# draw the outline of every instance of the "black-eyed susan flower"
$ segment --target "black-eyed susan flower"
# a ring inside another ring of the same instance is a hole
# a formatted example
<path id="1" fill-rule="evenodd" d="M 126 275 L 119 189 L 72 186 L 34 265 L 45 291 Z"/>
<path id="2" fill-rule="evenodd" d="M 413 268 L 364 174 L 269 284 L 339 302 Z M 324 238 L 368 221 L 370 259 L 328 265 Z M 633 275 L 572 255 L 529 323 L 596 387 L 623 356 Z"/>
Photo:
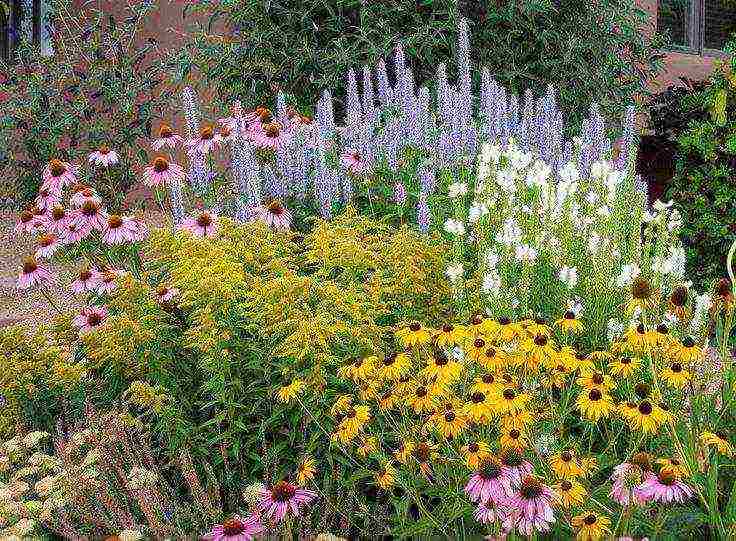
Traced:
<path id="1" fill-rule="evenodd" d="M 631 412 L 630 423 L 636 429 L 640 430 L 646 434 L 652 434 L 658 431 L 659 427 L 667 420 L 662 409 L 648 400 L 642 400 L 638 405 L 636 410 Z"/>
<path id="2" fill-rule="evenodd" d="M 680 322 L 687 320 L 689 317 L 689 311 L 687 308 L 689 297 L 689 293 L 688 288 L 683 285 L 674 288 L 668 299 L 668 311 L 675 316 Z"/>
<path id="3" fill-rule="evenodd" d="M 582 387 L 589 390 L 592 389 L 599 389 L 605 392 L 609 392 L 611 389 L 615 388 L 615 384 L 610 376 L 599 371 L 596 370 L 592 371 L 581 371 L 581 376 L 577 378 L 576 383 Z"/>
<path id="4" fill-rule="evenodd" d="M 579 541 L 599 541 L 605 538 L 611 533 L 610 529 L 611 521 L 606 517 L 595 513 L 589 512 L 572 518 L 572 524 L 577 530 L 576 539 Z"/>
<path id="5" fill-rule="evenodd" d="M 406 440 L 401 442 L 400 443 L 398 449 L 394 453 L 396 460 L 405 465 L 408 464 L 409 458 L 413 452 L 416 443 L 410 440 Z"/>
<path id="6" fill-rule="evenodd" d="M 549 459 L 550 466 L 557 476 L 562 479 L 573 479 L 581 476 L 585 473 L 580 466 L 573 451 L 570 449 L 566 449 L 553 455 Z"/>
<path id="7" fill-rule="evenodd" d="M 351 407 L 345 412 L 343 417 L 338 426 L 338 432 L 342 434 L 341 440 L 345 442 L 353 439 L 363 427 L 371 418 L 369 406 L 364 405 L 356 405 L 358 406 Z"/>
<path id="8" fill-rule="evenodd" d="M 625 355 L 613 359 L 609 364 L 609 369 L 612 375 L 627 378 L 631 377 L 636 372 L 637 372 L 641 365 L 641 360 L 637 357 Z"/>
<path id="9" fill-rule="evenodd" d="M 566 509 L 576 506 L 582 505 L 586 498 L 587 492 L 583 485 L 573 479 L 564 479 L 553 487 L 558 496 L 559 505 Z"/>
<path id="10" fill-rule="evenodd" d="M 643 323 L 638 323 L 638 324 L 631 326 L 626 332 L 624 336 L 625 340 L 634 351 L 638 353 L 642 353 L 647 350 L 648 345 L 647 338 L 647 329 Z"/>
<path id="11" fill-rule="evenodd" d="M 691 373 L 683 367 L 682 363 L 676 361 L 663 369 L 660 375 L 663 380 L 670 386 L 677 389 L 682 389 L 691 378 Z"/>
<path id="12" fill-rule="evenodd" d="M 499 318 L 495 327 L 493 334 L 495 339 L 502 343 L 508 343 L 519 337 L 523 330 L 519 324 L 514 322 L 509 318 L 504 316 Z"/>
<path id="13" fill-rule="evenodd" d="M 568 310 L 564 313 L 562 318 L 555 321 L 555 325 L 559 327 L 564 333 L 575 334 L 581 333 L 584 329 L 582 322 L 578 318 L 576 313 L 572 310 Z"/>
<path id="14" fill-rule="evenodd" d="M 441 328 L 435 331 L 434 338 L 434 342 L 437 347 L 446 348 L 461 345 L 468 335 L 464 326 L 456 326 L 446 322 Z"/>
<path id="15" fill-rule="evenodd" d="M 378 366 L 377 373 L 378 380 L 386 381 L 395 381 L 408 373 L 411 367 L 411 361 L 408 355 L 402 352 L 403 353 L 391 353 L 385 356 L 384 358 Z"/>
<path id="16" fill-rule="evenodd" d="M 734 455 L 733 449 L 730 443 L 723 437 L 711 432 L 702 432 L 699 438 L 703 445 L 715 447 L 718 452 L 724 456 L 733 457 Z"/>
<path id="17" fill-rule="evenodd" d="M 669 354 L 678 361 L 683 364 L 688 364 L 701 359 L 703 354 L 702 350 L 695 342 L 692 337 L 687 336 L 680 342 L 675 341 L 671 346 L 669 350 Z"/>
<path id="18" fill-rule="evenodd" d="M 496 392 L 500 392 L 502 388 L 502 384 L 498 382 L 496 376 L 490 373 L 489 373 L 476 377 L 471 387 L 471 392 L 480 392 L 485 395 L 489 395 Z"/>
<path id="19" fill-rule="evenodd" d="M 449 384 L 453 382 L 459 377 L 462 367 L 457 361 L 450 359 L 446 353 L 441 350 L 437 350 L 430 358 L 426 367 L 422 370 L 422 374 L 429 379 L 433 378 L 439 382 Z"/>
<path id="20" fill-rule="evenodd" d="M 432 337 L 431 330 L 423 327 L 420 322 L 411 322 L 407 327 L 404 327 L 396 331 L 396 335 L 404 346 L 405 347 L 410 348 L 428 343 Z"/>
<path id="21" fill-rule="evenodd" d="M 350 408 L 352 403 L 353 397 L 349 395 L 339 395 L 335 400 L 330 410 L 330 413 L 333 417 L 339 414 L 343 414 Z"/>
<path id="22" fill-rule="evenodd" d="M 490 345 L 485 350 L 483 355 L 478 358 L 479 364 L 489 371 L 497 371 L 507 366 L 508 360 L 508 354 L 494 346 Z"/>
<path id="23" fill-rule="evenodd" d="M 356 450 L 357 454 L 363 458 L 364 458 L 377 451 L 378 449 L 378 439 L 374 436 L 368 436 L 363 438 L 360 444 Z"/>
<path id="24" fill-rule="evenodd" d="M 437 430 L 444 438 L 449 439 L 455 438 L 467 428 L 468 424 L 468 418 L 460 411 L 458 411 L 454 408 L 449 408 L 437 412 L 432 416 L 431 421 Z"/>
<path id="25" fill-rule="evenodd" d="M 577 399 L 577 406 L 585 418 L 595 422 L 604 417 L 608 417 L 615 407 L 610 396 L 599 389 L 595 388 L 590 390 L 584 389 Z"/>
<path id="26" fill-rule="evenodd" d="M 526 369 L 535 370 L 541 364 L 546 364 L 548 360 L 556 357 L 556 351 L 553 343 L 549 335 L 539 333 L 522 343 L 521 348 L 527 355 L 527 360 Z"/>
<path id="27" fill-rule="evenodd" d="M 437 449 L 437 445 L 424 441 L 416 444 L 412 452 L 411 456 L 413 459 L 419 466 L 421 473 L 427 476 L 432 472 L 432 462 L 436 460 L 439 456 Z"/>
<path id="28" fill-rule="evenodd" d="M 515 428 L 511 428 L 506 430 L 502 430 L 499 440 L 500 447 L 503 449 L 510 448 L 516 449 L 520 451 L 526 449 L 528 446 L 528 439 L 522 430 Z"/>
<path id="29" fill-rule="evenodd" d="M 561 389 L 566 386 L 567 379 L 571 372 L 565 364 L 559 363 L 549 370 L 547 374 L 547 378 L 542 381 L 543 386 L 547 388 L 556 388 Z"/>
<path id="30" fill-rule="evenodd" d="M 428 386 L 420 382 L 416 382 L 412 391 L 408 392 L 405 398 L 407 405 L 411 407 L 417 415 L 427 412 L 433 411 L 436 405 L 436 396 L 432 393 L 432 389 Z"/>
<path id="31" fill-rule="evenodd" d="M 507 386 L 497 395 L 490 397 L 492 410 L 501 414 L 517 412 L 525 409 L 530 399 L 528 394 L 521 392 L 510 386 Z"/>
<path id="32" fill-rule="evenodd" d="M 305 383 L 301 380 L 295 378 L 289 385 L 282 387 L 278 390 L 277 395 L 278 400 L 284 403 L 290 402 L 297 396 L 301 393 L 305 386 Z"/>
<path id="33" fill-rule="evenodd" d="M 473 441 L 463 446 L 461 450 L 465 458 L 466 464 L 470 469 L 476 469 L 482 459 L 490 457 L 491 453 L 490 447 L 487 443 L 480 440 Z"/>
<path id="34" fill-rule="evenodd" d="M 515 430 L 524 431 L 532 424 L 535 419 L 530 411 L 526 409 L 523 409 L 512 412 L 510 412 L 502 416 L 500 422 L 500 428 L 505 431 Z"/>
<path id="35" fill-rule="evenodd" d="M 468 400 L 463 407 L 463 411 L 471 421 L 480 424 L 488 424 L 491 417 L 491 404 L 487 394 L 479 390 L 475 390 L 471 392 Z"/>
<path id="36" fill-rule="evenodd" d="M 397 395 L 392 389 L 388 389 L 381 395 L 378 402 L 379 408 L 382 411 L 387 411 L 392 409 L 395 405 L 397 401 Z"/>
<path id="37" fill-rule="evenodd" d="M 667 348 L 674 342 L 674 340 L 670 333 L 670 329 L 666 323 L 660 323 L 648 332 L 646 337 L 647 341 L 652 347 Z"/>
<path id="38" fill-rule="evenodd" d="M 375 356 L 371 356 L 367 357 L 354 357 L 349 364 L 342 366 L 338 371 L 338 375 L 344 378 L 350 379 L 355 382 L 362 381 L 369 379 L 375 371 L 378 360 Z"/>
<path id="39" fill-rule="evenodd" d="M 296 473 L 297 483 L 302 486 L 306 485 L 310 481 L 314 478 L 316 471 L 316 467 L 314 459 L 312 457 L 306 456 L 300 463 L 297 469 Z"/>
<path id="40" fill-rule="evenodd" d="M 489 345 L 486 340 L 480 337 L 476 337 L 475 339 L 471 340 L 466 344 L 465 351 L 466 355 L 472 360 L 476 362 L 481 363 L 480 359 L 484 356 L 486 350 Z"/>
<path id="41" fill-rule="evenodd" d="M 630 293 L 631 297 L 627 304 L 627 312 L 632 315 L 637 308 L 643 311 L 654 309 L 658 301 L 659 292 L 654 289 L 649 280 L 642 276 L 638 276 L 632 281 Z"/>
<path id="42" fill-rule="evenodd" d="M 543 335 L 547 337 L 551 336 L 552 332 L 550 327 L 545 317 L 540 316 L 536 316 L 534 319 L 530 319 L 525 321 L 523 325 L 529 336 L 533 338 L 538 335 Z"/>
<path id="43" fill-rule="evenodd" d="M 387 490 L 394 486 L 395 482 L 396 470 L 391 464 L 387 462 L 381 469 L 376 472 L 375 477 L 376 483 L 382 490 Z"/>
<path id="44" fill-rule="evenodd" d="M 482 327 L 483 323 L 486 319 L 483 313 L 477 312 L 470 317 L 468 321 L 468 327 L 467 329 L 470 335 L 474 336 L 482 332 Z"/>

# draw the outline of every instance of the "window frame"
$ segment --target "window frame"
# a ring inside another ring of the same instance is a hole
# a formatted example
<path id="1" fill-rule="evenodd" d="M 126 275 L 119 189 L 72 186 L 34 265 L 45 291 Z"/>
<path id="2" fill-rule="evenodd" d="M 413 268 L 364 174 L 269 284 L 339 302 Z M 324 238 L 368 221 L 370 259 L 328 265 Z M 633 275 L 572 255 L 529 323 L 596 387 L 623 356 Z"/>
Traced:
<path id="1" fill-rule="evenodd" d="M 690 45 L 668 45 L 664 47 L 665 50 L 701 56 L 724 57 L 729 56 L 723 50 L 708 48 L 704 47 L 705 39 L 705 0 L 692 0 L 690 3 L 690 12 L 688 15 L 688 20 L 687 37 Z M 661 0 L 657 0 L 657 14 L 655 24 L 658 28 L 658 19 Z M 693 48 L 692 44 L 698 45 Z"/>

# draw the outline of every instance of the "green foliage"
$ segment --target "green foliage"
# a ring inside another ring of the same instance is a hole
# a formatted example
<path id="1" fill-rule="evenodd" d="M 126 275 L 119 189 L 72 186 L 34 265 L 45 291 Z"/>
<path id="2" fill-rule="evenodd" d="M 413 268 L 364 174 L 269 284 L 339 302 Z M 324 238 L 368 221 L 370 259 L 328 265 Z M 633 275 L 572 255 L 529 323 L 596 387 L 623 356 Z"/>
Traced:
<path id="1" fill-rule="evenodd" d="M 560 90 L 560 102 L 572 130 L 578 130 L 590 101 L 597 101 L 611 118 L 620 118 L 623 108 L 637 95 L 647 95 L 646 80 L 662 67 L 657 55 L 658 38 L 651 42 L 639 32 L 650 17 L 631 0 L 603 0 L 593 3 L 574 1 L 528 0 L 498 3 L 484 2 L 457 2 L 449 0 L 403 0 L 398 2 L 347 0 L 341 2 L 272 0 L 257 3 L 249 0 L 223 0 L 190 7 L 203 16 L 191 19 L 192 42 L 172 55 L 171 67 L 177 81 L 187 81 L 193 73 L 208 87 L 213 88 L 222 108 L 236 98 L 253 107 L 271 102 L 277 88 L 285 92 L 289 101 L 306 111 L 315 105 L 320 92 L 328 87 L 339 101 L 344 98 L 347 69 L 375 65 L 380 58 L 389 56 L 400 39 L 418 84 L 432 86 L 438 63 L 447 62 L 450 76 L 456 75 L 455 59 L 458 17 L 468 17 L 471 33 L 471 63 L 487 66 L 500 83 L 519 93 L 530 87 L 539 96 L 551 82 Z M 480 72 L 473 73 L 477 85 Z"/>
<path id="2" fill-rule="evenodd" d="M 678 149 L 675 158 L 675 175 L 666 192 L 666 197 L 673 199 L 683 218 L 682 238 L 686 249 L 688 274 L 698 288 L 710 287 L 712 283 L 725 275 L 724 271 L 728 249 L 736 238 L 736 209 L 732 203 L 736 194 L 732 180 L 736 174 L 736 57 L 732 56 L 728 61 L 717 62 L 715 72 L 704 89 L 681 98 L 672 105 L 689 120 L 682 130 L 674 131 L 673 138 L 677 139 Z"/>
<path id="3" fill-rule="evenodd" d="M 66 24 L 56 24 L 57 31 L 54 40 L 56 53 L 52 58 L 41 55 L 36 45 L 22 43 L 10 64 L 0 64 L 2 87 L 9 94 L 0 113 L 0 140 L 2 144 L 1 173 L 11 181 L 2 185 L 9 187 L 10 193 L 2 195 L 14 198 L 18 204 L 27 202 L 37 193 L 42 169 L 50 159 L 57 158 L 78 163 L 87 161 L 88 154 L 105 144 L 120 155 L 121 163 L 105 172 L 91 172 L 80 180 L 88 183 L 111 202 L 119 202 L 125 192 L 137 179 L 132 167 L 137 160 L 146 161 L 145 152 L 140 148 L 139 140 L 150 136 L 152 120 L 168 103 L 170 92 L 163 84 L 165 77 L 152 57 L 158 53 L 155 41 L 141 39 L 141 23 L 153 9 L 153 3 L 139 3 L 123 10 L 119 19 L 101 9 L 76 9 L 70 0 L 54 0 L 51 6 L 53 20 L 64 20 Z"/>

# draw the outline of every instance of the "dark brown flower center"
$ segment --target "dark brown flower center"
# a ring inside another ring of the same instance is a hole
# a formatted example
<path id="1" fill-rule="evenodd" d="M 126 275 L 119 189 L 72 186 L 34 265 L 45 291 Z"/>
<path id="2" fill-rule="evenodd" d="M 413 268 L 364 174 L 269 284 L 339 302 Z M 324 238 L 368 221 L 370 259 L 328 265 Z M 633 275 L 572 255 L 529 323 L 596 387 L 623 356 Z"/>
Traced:
<path id="1" fill-rule="evenodd" d="M 570 481 L 566 480 L 565 480 L 561 482 L 561 486 L 560 484 L 562 490 L 567 491 L 571 489 L 572 488 L 572 484 Z"/>
<path id="2" fill-rule="evenodd" d="M 648 396 L 650 392 L 650 387 L 647 383 L 639 382 L 641 383 L 637 383 L 634 389 L 635 393 L 641 398 L 644 398 Z"/>
<path id="3" fill-rule="evenodd" d="M 665 468 L 660 471 L 658 475 L 658 479 L 660 483 L 667 486 L 671 486 L 675 484 L 677 478 L 676 473 L 669 469 Z"/>
<path id="4" fill-rule="evenodd" d="M 55 235 L 49 234 L 43 234 L 39 239 L 39 243 L 41 247 L 47 247 L 52 245 L 56 239 Z"/>
<path id="5" fill-rule="evenodd" d="M 535 323 L 538 325 L 545 325 L 546 323 L 546 319 L 542 317 L 536 317 L 535 319 Z"/>
<path id="6" fill-rule="evenodd" d="M 456 414 L 452 411 L 447 411 L 444 416 L 446 422 L 450 423 L 453 422 L 456 418 Z"/>
<path id="7" fill-rule="evenodd" d="M 571 311 L 566 311 L 564 315 L 564 319 L 571 320 L 575 319 L 575 313 Z"/>
<path id="8" fill-rule="evenodd" d="M 531 477 L 527 477 L 521 482 L 520 492 L 522 497 L 527 500 L 532 500 L 542 495 L 543 489 L 541 483 L 535 479 Z"/>
<path id="9" fill-rule="evenodd" d="M 516 430 L 517 429 L 513 429 L 509 432 L 509 436 L 513 439 L 517 439 L 519 438 L 521 434 L 520 431 Z"/>
<path id="10" fill-rule="evenodd" d="M 638 300 L 649 300 L 652 296 L 653 292 L 650 284 L 648 280 L 640 276 L 634 279 L 631 287 L 632 297 Z"/>
<path id="11" fill-rule="evenodd" d="M 510 467 L 517 467 L 521 465 L 523 461 L 523 458 L 519 452 L 515 449 L 506 449 L 501 456 L 501 461 L 503 465 Z"/>
<path id="12" fill-rule="evenodd" d="M 232 518 L 225 521 L 222 526 L 224 536 L 235 536 L 243 533 L 246 529 L 244 524 L 239 520 L 235 518 Z"/>
<path id="13" fill-rule="evenodd" d="M 165 139 L 172 137 L 174 134 L 173 129 L 167 124 L 162 124 L 159 129 L 159 137 Z"/>
<path id="14" fill-rule="evenodd" d="M 480 349 L 484 347 L 485 346 L 485 342 L 483 339 L 479 338 L 478 338 L 474 340 L 474 347 L 478 349 Z"/>
<path id="15" fill-rule="evenodd" d="M 507 317 L 500 317 L 498 321 L 500 325 L 505 326 L 505 325 L 509 325 L 511 322 L 509 318 Z"/>
<path id="16" fill-rule="evenodd" d="M 640 323 L 637 326 L 637 333 L 641 335 L 645 334 L 646 331 L 645 328 L 644 324 Z"/>
<path id="17" fill-rule="evenodd" d="M 277 216 L 281 216 L 284 212 L 285 210 L 284 208 L 279 201 L 273 201 L 269 203 L 268 207 L 268 211 L 272 214 Z"/>
<path id="18" fill-rule="evenodd" d="M 514 390 L 509 388 L 503 390 L 503 398 L 510 401 L 514 399 L 516 395 Z"/>
<path id="19" fill-rule="evenodd" d="M 397 355 L 396 353 L 392 353 L 384 357 L 383 364 L 386 366 L 391 366 L 396 361 Z"/>
<path id="20" fill-rule="evenodd" d="M 588 395 L 589 399 L 593 401 L 597 401 L 602 399 L 602 395 L 601 391 L 597 389 L 594 389 L 590 391 Z"/>
<path id="21" fill-rule="evenodd" d="M 657 332 L 661 334 L 668 334 L 669 331 L 667 326 L 664 324 L 658 324 L 656 328 Z"/>
<path id="22" fill-rule="evenodd" d="M 61 176 L 65 173 L 67 169 L 63 162 L 57 159 L 52 159 L 49 166 L 50 172 L 52 176 L 57 177 Z"/>
<path id="23" fill-rule="evenodd" d="M 561 457 L 562 461 L 566 462 L 570 462 L 572 459 L 572 455 L 569 451 L 565 451 L 561 453 Z"/>
<path id="24" fill-rule="evenodd" d="M 66 214 L 64 208 L 60 206 L 55 206 L 51 213 L 52 218 L 54 221 L 58 221 L 64 218 Z"/>
<path id="25" fill-rule="evenodd" d="M 535 336 L 534 341 L 535 345 L 542 347 L 543 347 L 548 344 L 548 340 L 546 336 L 542 334 L 539 334 Z"/>
<path id="26" fill-rule="evenodd" d="M 153 164 L 153 168 L 155 172 L 160 173 L 164 172 L 168 170 L 169 164 L 165 157 L 155 157 Z"/>
<path id="27" fill-rule="evenodd" d="M 682 372 L 683 368 L 681 364 L 679 363 L 674 363 L 671 365 L 671 369 L 674 373 L 678 373 Z"/>
<path id="28" fill-rule="evenodd" d="M 449 333 L 453 331 L 454 330 L 454 326 L 450 324 L 445 323 L 442 327 L 442 331 L 445 333 Z"/>
<path id="29" fill-rule="evenodd" d="M 584 521 L 586 525 L 591 526 L 595 524 L 597 520 L 597 518 L 594 514 L 590 514 L 585 517 Z"/>
<path id="30" fill-rule="evenodd" d="M 643 452 L 640 452 L 633 455 L 632 459 L 632 463 L 640 468 L 644 471 L 651 471 L 651 460 L 648 454 Z"/>
<path id="31" fill-rule="evenodd" d="M 88 269 L 84 269 L 80 271 L 79 276 L 79 280 L 84 282 L 88 280 L 92 277 L 92 272 Z"/>
<path id="32" fill-rule="evenodd" d="M 93 217 L 97 215 L 100 209 L 99 205 L 93 201 L 85 201 L 81 208 L 82 214 L 87 217 Z"/>
<path id="33" fill-rule="evenodd" d="M 694 341 L 691 337 L 687 336 L 682 342 L 683 346 L 687 348 L 691 348 L 695 345 Z"/>
<path id="34" fill-rule="evenodd" d="M 476 404 L 482 403 L 485 399 L 485 395 L 481 392 L 474 392 L 471 396 L 471 401 Z"/>
<path id="35" fill-rule="evenodd" d="M 123 224 L 123 222 L 122 218 L 118 215 L 110 215 L 107 222 L 108 222 L 108 227 L 111 229 L 115 229 L 120 228 Z"/>
<path id="36" fill-rule="evenodd" d="M 21 223 L 26 223 L 30 222 L 33 218 L 34 215 L 30 212 L 26 210 L 23 210 L 20 215 L 20 219 Z"/>
<path id="37" fill-rule="evenodd" d="M 214 129 L 210 126 L 208 126 L 201 129 L 200 134 L 200 139 L 203 140 L 211 140 L 214 136 Z"/>
<path id="38" fill-rule="evenodd" d="M 283 503 L 291 500 L 296 492 L 296 487 L 290 483 L 284 481 L 280 481 L 274 485 L 271 491 L 272 493 L 272 497 L 275 501 Z"/>
<path id="39" fill-rule="evenodd" d="M 23 274 L 30 274 L 34 272 L 38 269 L 38 265 L 36 259 L 32 257 L 29 257 L 24 260 L 23 267 Z"/>
<path id="40" fill-rule="evenodd" d="M 485 356 L 488 358 L 493 358 L 496 356 L 496 352 L 495 348 L 487 348 L 485 352 Z"/>
<path id="41" fill-rule="evenodd" d="M 278 125 L 275 123 L 269 123 L 264 126 L 264 131 L 267 137 L 271 138 L 275 138 L 279 136 L 280 131 Z"/>
<path id="42" fill-rule="evenodd" d="M 597 372 L 593 374 L 592 379 L 593 383 L 597 385 L 601 385 L 604 381 L 604 377 L 602 373 Z"/>
<path id="43" fill-rule="evenodd" d="M 723 278 L 716 284 L 716 291 L 718 296 L 724 298 L 728 297 L 732 294 L 732 290 L 730 280 L 727 278 Z"/>
<path id="44" fill-rule="evenodd" d="M 671 294 L 670 300 L 673 305 L 677 307 L 683 307 L 687 303 L 688 297 L 688 292 L 687 288 L 683 287 L 677 287 Z"/>
<path id="45" fill-rule="evenodd" d="M 421 329 L 421 325 L 419 323 L 415 322 L 412 322 L 409 327 L 412 332 L 416 332 L 420 330 Z"/>
<path id="46" fill-rule="evenodd" d="M 473 442 L 468 445 L 468 451 L 471 453 L 477 453 L 479 450 L 479 446 L 477 443 Z"/>
<path id="47" fill-rule="evenodd" d="M 105 155 L 109 154 L 110 150 L 109 146 L 103 145 L 101 147 L 100 145 L 99 152 L 100 154 Z"/>
<path id="48" fill-rule="evenodd" d="M 497 460 L 493 459 L 485 459 L 481 462 L 478 473 L 480 477 L 484 480 L 488 481 L 499 478 L 502 472 L 501 464 Z"/>
<path id="49" fill-rule="evenodd" d="M 431 449 L 428 444 L 424 443 L 419 443 L 416 447 L 413 453 L 416 459 L 420 462 L 426 462 L 429 460 L 431 453 Z"/>
<path id="50" fill-rule="evenodd" d="M 629 357 L 624 357 L 619 361 L 624 365 L 629 365 L 631 362 L 631 358 Z"/>
<path id="51" fill-rule="evenodd" d="M 491 384 L 494 383 L 495 379 L 493 375 L 491 374 L 484 374 L 482 378 L 483 383 L 487 384 Z"/>
<path id="52" fill-rule="evenodd" d="M 87 319 L 88 325 L 93 327 L 99 325 L 102 321 L 102 317 L 99 313 L 95 312 L 93 312 L 88 315 Z"/>
<path id="53" fill-rule="evenodd" d="M 198 216 L 197 221 L 197 225 L 200 227 L 205 228 L 210 226 L 213 222 L 212 217 L 207 213 L 203 213 Z"/>
<path id="54" fill-rule="evenodd" d="M 643 415 L 649 415 L 651 414 L 653 410 L 652 405 L 650 402 L 645 400 L 640 403 L 638 407 L 639 412 Z"/>
<path id="55" fill-rule="evenodd" d="M 437 351 L 439 352 L 436 352 L 434 357 L 435 365 L 438 366 L 444 366 L 448 364 L 449 363 L 449 359 L 445 353 L 441 351 Z"/>
<path id="56" fill-rule="evenodd" d="M 426 388 L 422 386 L 416 389 L 415 394 L 418 398 L 422 398 L 426 397 L 428 393 Z"/>

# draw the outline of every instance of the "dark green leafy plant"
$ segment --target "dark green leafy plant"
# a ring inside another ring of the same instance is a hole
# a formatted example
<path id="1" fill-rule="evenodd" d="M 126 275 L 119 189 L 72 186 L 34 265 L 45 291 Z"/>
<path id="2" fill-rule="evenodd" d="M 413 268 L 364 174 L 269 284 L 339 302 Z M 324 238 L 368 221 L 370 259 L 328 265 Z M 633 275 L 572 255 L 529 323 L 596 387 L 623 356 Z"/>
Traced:
<path id="1" fill-rule="evenodd" d="M 125 192 L 137 179 L 131 165 L 137 160 L 146 158 L 139 141 L 149 137 L 152 120 L 168 102 L 171 92 L 163 85 L 165 78 L 155 60 L 159 52 L 155 40 L 144 41 L 140 34 L 141 23 L 155 7 L 155 2 L 140 3 L 126 8 L 118 18 L 100 9 L 85 8 L 81 13 L 70 0 L 53 0 L 50 18 L 55 21 L 54 57 L 43 57 L 35 45 L 23 42 L 9 64 L 0 63 L 0 89 L 6 99 L 0 109 L 0 140 L 2 144 L 0 163 L 3 176 L 8 180 L 18 205 L 29 201 L 37 192 L 43 168 L 50 159 L 56 158 L 77 163 L 86 161 L 89 153 L 106 144 L 120 155 L 120 163 L 99 175 L 89 175 L 85 180 L 112 203 L 118 202 Z"/>
<path id="2" fill-rule="evenodd" d="M 303 111 L 315 104 L 322 89 L 329 88 L 338 101 L 344 98 L 347 69 L 376 64 L 381 57 L 387 57 L 401 40 L 418 84 L 431 84 L 439 62 L 447 62 L 451 78 L 457 74 L 454 64 L 458 17 L 468 17 L 472 34 L 472 65 L 487 65 L 499 82 L 519 93 L 530 87 L 539 95 L 552 82 L 560 91 L 560 102 L 570 121 L 568 129 L 578 130 L 590 101 L 597 101 L 605 114 L 618 117 L 636 94 L 647 94 L 646 81 L 662 67 L 657 52 L 660 38 L 648 39 L 640 31 L 650 17 L 631 0 L 604 0 L 597 2 L 534 0 L 503 2 L 456 2 L 448 0 L 376 1 L 345 0 L 340 2 L 271 0 L 262 3 L 245 0 L 226 0 L 195 5 L 190 9 L 210 16 L 191 22 L 191 43 L 171 56 L 172 73 L 180 83 L 195 75 L 214 92 L 221 108 L 236 98 L 251 106 L 272 102 L 276 89 L 282 89 Z M 473 71 L 478 85 L 479 72 Z M 224 26 L 224 35 L 216 34 Z"/>

